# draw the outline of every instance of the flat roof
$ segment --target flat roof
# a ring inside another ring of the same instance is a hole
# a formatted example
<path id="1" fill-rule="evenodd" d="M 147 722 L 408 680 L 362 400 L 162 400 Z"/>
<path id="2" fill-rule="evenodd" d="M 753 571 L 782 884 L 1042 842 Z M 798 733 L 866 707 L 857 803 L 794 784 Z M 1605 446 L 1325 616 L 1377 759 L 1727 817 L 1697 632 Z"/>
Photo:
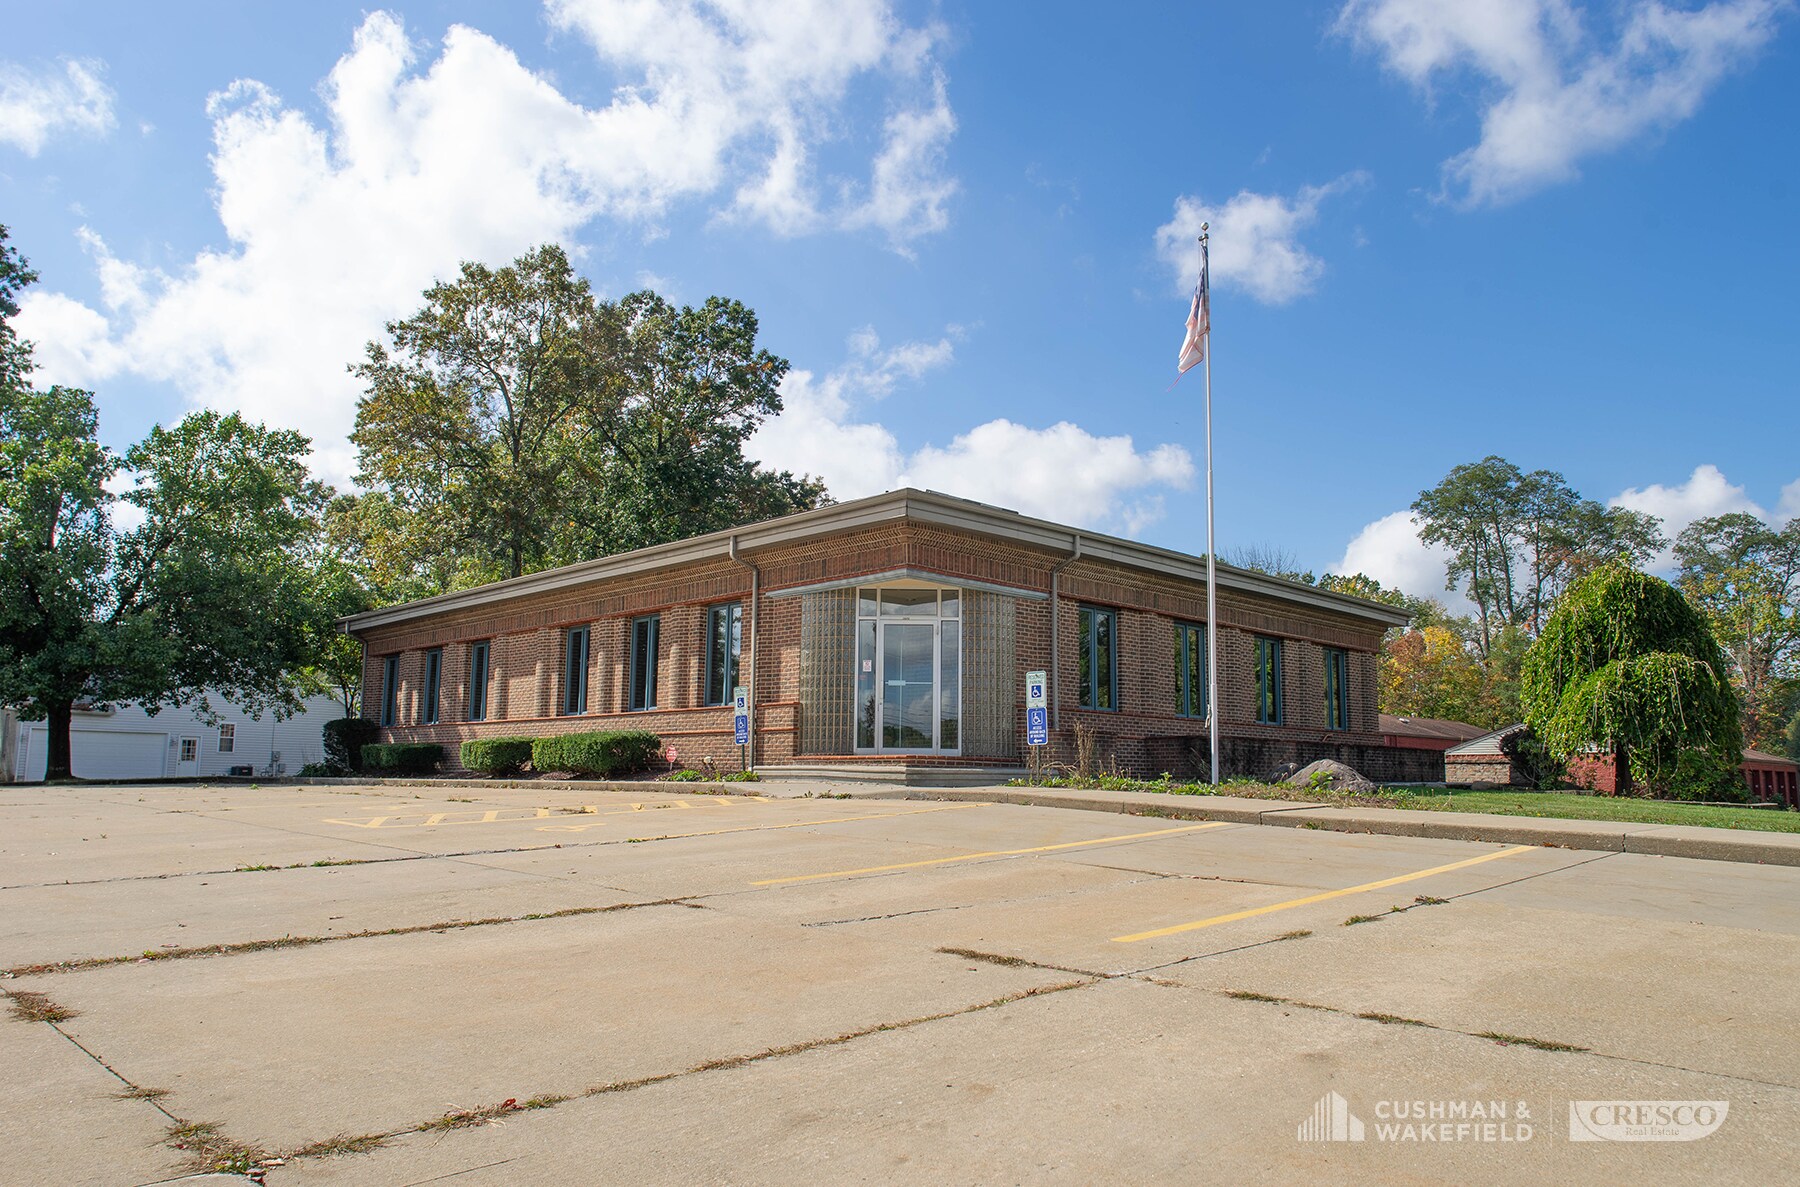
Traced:
<path id="1" fill-rule="evenodd" d="M 1205 583 L 1206 565 L 1204 558 L 1031 517 L 1010 510 L 933 491 L 905 488 L 895 491 L 514 578 L 345 617 L 338 621 L 347 634 L 451 612 L 730 555 L 734 541 L 740 553 L 803 541 L 814 537 L 900 521 L 929 524 L 1072 554 L 1079 543 L 1082 558 L 1112 562 L 1156 574 Z M 1396 607 L 1338 593 L 1222 563 L 1215 565 L 1220 588 L 1256 594 L 1367 619 L 1388 626 L 1406 625 L 1411 615 Z"/>

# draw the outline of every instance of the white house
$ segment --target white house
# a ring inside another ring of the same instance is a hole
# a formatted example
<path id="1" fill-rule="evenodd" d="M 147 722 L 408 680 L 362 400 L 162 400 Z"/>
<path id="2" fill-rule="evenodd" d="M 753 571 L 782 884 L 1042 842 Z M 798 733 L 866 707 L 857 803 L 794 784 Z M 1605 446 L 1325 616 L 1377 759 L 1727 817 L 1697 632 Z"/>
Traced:
<path id="1" fill-rule="evenodd" d="M 327 695 L 307 698 L 300 713 L 278 722 L 271 715 L 255 716 L 215 698 L 216 724 L 202 724 L 191 705 L 166 708 L 153 716 L 134 704 L 98 711 L 76 711 L 71 724 L 72 773 L 83 779 L 193 778 L 225 776 L 235 768 L 249 768 L 249 774 L 266 777 L 297 773 L 303 765 L 323 761 L 322 728 L 326 721 L 343 716 L 342 703 Z M 48 750 L 47 723 L 12 720 L 10 750 L 15 781 L 37 781 L 45 778 Z"/>

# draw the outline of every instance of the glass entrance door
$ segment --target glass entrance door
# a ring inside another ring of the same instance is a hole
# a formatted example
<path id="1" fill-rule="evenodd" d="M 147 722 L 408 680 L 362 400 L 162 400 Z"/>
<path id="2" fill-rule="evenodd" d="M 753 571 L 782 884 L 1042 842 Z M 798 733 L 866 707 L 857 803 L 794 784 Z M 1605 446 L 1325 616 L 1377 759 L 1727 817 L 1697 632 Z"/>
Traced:
<path id="1" fill-rule="evenodd" d="M 861 753 L 955 754 L 960 752 L 961 601 L 959 591 L 906 587 L 859 590 L 858 608 L 855 707 L 856 750 Z"/>
<path id="2" fill-rule="evenodd" d="M 936 733 L 937 716 L 936 623 L 883 622 L 879 624 L 881 635 L 881 749 L 891 751 L 931 752 L 937 750 Z"/>

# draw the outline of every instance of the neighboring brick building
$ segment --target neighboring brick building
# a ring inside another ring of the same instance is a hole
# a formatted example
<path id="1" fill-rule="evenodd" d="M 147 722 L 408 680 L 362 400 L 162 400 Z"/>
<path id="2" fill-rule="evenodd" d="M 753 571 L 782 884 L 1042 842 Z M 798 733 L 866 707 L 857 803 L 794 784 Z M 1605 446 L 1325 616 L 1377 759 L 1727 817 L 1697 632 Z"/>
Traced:
<path id="1" fill-rule="evenodd" d="M 1785 758 L 1746 748 L 1739 768 L 1752 802 L 1778 802 L 1791 807 L 1800 807 L 1800 764 Z M 1568 764 L 1571 781 L 1582 788 L 1610 795 L 1616 793 L 1617 775 L 1615 764 L 1610 756 L 1577 757 Z"/>
<path id="2" fill-rule="evenodd" d="M 1017 769 L 1025 760 L 1022 674 L 1037 668 L 1051 673 L 1052 759 L 1071 761 L 1079 727 L 1107 766 L 1135 774 L 1200 774 L 1208 752 L 1204 697 L 1205 562 L 1195 557 L 1036 519 L 984 504 L 909 489 L 354 616 L 344 626 L 365 644 L 364 704 L 391 740 L 440 740 L 452 758 L 462 738 L 634 727 L 656 731 L 691 766 L 705 756 L 735 767 L 730 701 L 734 684 L 751 688 L 755 765 L 877 766 L 896 776 L 923 768 Z M 1283 762 L 1335 757 L 1380 780 L 1427 779 L 1439 753 L 1384 745 L 1376 714 L 1376 660 L 1384 630 L 1407 621 L 1404 611 L 1220 564 L 1218 595 L 1223 772 L 1261 775 Z"/>

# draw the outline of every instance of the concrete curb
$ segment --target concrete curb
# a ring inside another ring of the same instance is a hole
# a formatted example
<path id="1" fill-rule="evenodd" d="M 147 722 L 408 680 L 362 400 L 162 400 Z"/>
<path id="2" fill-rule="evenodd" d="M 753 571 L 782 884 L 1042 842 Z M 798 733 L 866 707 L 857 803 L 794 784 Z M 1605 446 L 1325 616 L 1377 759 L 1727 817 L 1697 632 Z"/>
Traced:
<path id="1" fill-rule="evenodd" d="M 1549 819 L 1488 814 L 1386 809 L 1337 809 L 1315 804 L 1215 796 L 1012 788 L 939 790 L 896 788 L 859 794 L 857 798 L 978 801 L 1301 828 L 1341 832 L 1540 846 L 1769 865 L 1800 866 L 1800 834 L 1624 822 Z"/>

